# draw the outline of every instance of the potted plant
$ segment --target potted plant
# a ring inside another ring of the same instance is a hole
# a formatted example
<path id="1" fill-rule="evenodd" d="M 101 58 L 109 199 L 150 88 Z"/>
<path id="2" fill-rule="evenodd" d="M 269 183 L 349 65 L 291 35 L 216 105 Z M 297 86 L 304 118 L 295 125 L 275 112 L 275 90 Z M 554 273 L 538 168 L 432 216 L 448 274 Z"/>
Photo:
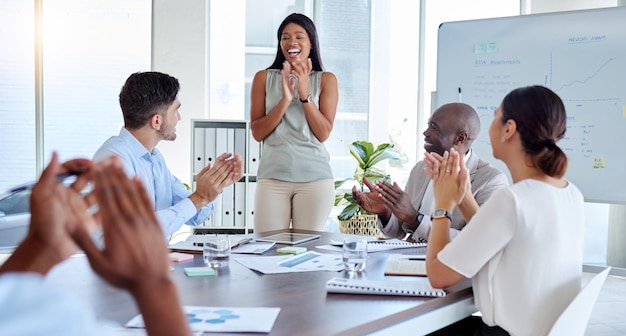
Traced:
<path id="1" fill-rule="evenodd" d="M 394 145 L 387 143 L 380 144 L 376 148 L 371 142 L 365 141 L 355 141 L 348 145 L 351 154 L 356 160 L 358 164 L 352 177 L 334 181 L 336 190 L 340 188 L 349 181 L 356 181 L 360 191 L 364 191 L 363 176 L 372 182 L 382 179 L 390 183 L 390 176 L 382 169 L 375 166 L 384 160 L 391 159 L 395 160 L 400 158 L 400 154 L 393 150 Z M 368 212 L 361 208 L 353 197 L 352 197 L 351 189 L 347 192 L 341 192 L 336 195 L 334 205 L 344 207 L 338 216 L 340 232 L 347 233 L 369 235 L 380 235 L 377 226 L 377 216 Z"/>

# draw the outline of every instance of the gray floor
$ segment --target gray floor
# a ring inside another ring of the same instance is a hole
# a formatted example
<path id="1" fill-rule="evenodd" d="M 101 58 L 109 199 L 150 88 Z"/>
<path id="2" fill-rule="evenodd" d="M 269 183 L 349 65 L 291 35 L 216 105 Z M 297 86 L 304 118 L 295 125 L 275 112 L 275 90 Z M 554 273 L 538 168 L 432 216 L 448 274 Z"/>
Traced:
<path id="1" fill-rule="evenodd" d="M 588 336 L 609 336 L 626 335 L 626 278 L 624 277 L 609 275 L 603 287 L 592 312 L 585 334 Z M 590 273 L 584 273 L 584 281 L 588 281 L 594 274 Z"/>

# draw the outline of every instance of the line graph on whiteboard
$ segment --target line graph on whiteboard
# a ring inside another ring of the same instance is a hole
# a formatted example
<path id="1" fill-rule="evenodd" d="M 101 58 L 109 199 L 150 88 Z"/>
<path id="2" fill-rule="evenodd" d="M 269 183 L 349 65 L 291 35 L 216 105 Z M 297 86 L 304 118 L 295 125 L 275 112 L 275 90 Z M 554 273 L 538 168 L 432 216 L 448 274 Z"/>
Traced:
<path id="1" fill-rule="evenodd" d="M 561 97 L 568 113 L 567 130 L 565 137 L 559 142 L 559 146 L 574 160 L 573 164 L 593 164 L 596 169 L 604 169 L 605 165 L 598 164 L 598 162 L 604 162 L 607 155 L 604 151 L 609 148 L 601 143 L 604 137 L 597 133 L 604 129 L 610 129 L 609 125 L 602 125 L 602 123 L 618 122 L 620 115 L 620 102 L 623 98 L 624 92 L 619 93 L 607 88 L 606 83 L 615 83 L 615 76 L 620 72 L 615 66 L 614 58 L 589 52 L 583 57 L 588 61 L 584 64 L 573 62 L 565 55 L 556 56 L 551 52 L 549 58 L 550 65 L 547 86 Z M 603 111 L 601 115 L 610 116 L 613 109 L 616 119 L 608 118 L 598 118 L 599 111 Z M 580 53 L 585 51 L 575 50 Z"/>
<path id="2" fill-rule="evenodd" d="M 606 83 L 618 83 L 619 75 L 626 64 L 618 64 L 615 57 L 603 55 L 596 55 L 590 54 L 584 57 L 589 61 L 583 64 L 577 62 L 563 52 L 556 56 L 552 51 L 548 56 L 545 74 L 537 74 L 535 83 L 551 88 L 563 100 L 568 116 L 568 128 L 565 136 L 558 144 L 567 153 L 577 152 L 572 157 L 578 157 L 593 162 L 597 155 L 604 156 L 602 148 L 609 148 L 600 143 L 604 137 L 597 136 L 597 130 L 606 129 L 598 123 L 625 122 L 622 113 L 623 106 L 626 101 L 626 88 L 622 86 L 611 86 L 607 87 Z M 505 94 L 518 87 L 533 84 L 527 82 L 523 84 L 524 80 L 515 78 L 507 67 L 498 67 L 496 71 L 483 69 L 474 76 L 472 95 L 476 102 L 468 102 L 473 105 L 479 114 L 483 130 L 493 121 L 493 112 Z M 481 132 L 480 136 L 476 139 L 475 146 L 491 147 L 487 132 Z M 500 100 L 496 100 L 496 93 L 501 93 Z M 601 111 L 604 118 L 597 118 Z M 614 115 L 614 118 L 606 118 L 607 115 Z M 600 170 L 603 165 L 596 165 Z"/>
<path id="3" fill-rule="evenodd" d="M 567 130 L 564 138 L 556 144 L 568 155 L 568 169 L 565 177 L 578 186 L 588 201 L 626 204 L 626 189 L 618 181 L 626 181 L 626 156 L 622 145 L 626 142 L 626 19 L 626 7 L 611 8 L 451 22 L 441 24 L 438 32 L 437 89 L 435 96 L 437 105 L 457 101 L 459 87 L 463 92 L 463 101 L 476 109 L 481 120 L 481 132 L 472 145 L 474 151 L 484 160 L 507 172 L 507 168 L 502 161 L 493 158 L 488 129 L 493 119 L 494 110 L 511 90 L 530 85 L 542 85 L 551 89 L 563 100 L 567 113 Z M 491 45 L 491 49 L 477 48 L 483 45 Z"/>

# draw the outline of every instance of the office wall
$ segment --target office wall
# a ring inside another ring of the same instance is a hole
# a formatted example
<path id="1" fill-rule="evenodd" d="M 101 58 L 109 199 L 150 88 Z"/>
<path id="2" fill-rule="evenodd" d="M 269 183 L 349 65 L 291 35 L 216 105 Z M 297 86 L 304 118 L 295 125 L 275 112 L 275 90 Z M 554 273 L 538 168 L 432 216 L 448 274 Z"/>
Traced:
<path id="1" fill-rule="evenodd" d="M 183 105 L 180 112 L 185 116 L 177 128 L 178 139 L 173 142 L 162 142 L 159 146 L 167 160 L 170 168 L 175 175 L 184 180 L 190 176 L 190 118 L 208 118 L 206 95 L 208 89 L 207 68 L 208 57 L 206 44 L 208 33 L 208 2 L 204 0 L 186 0 L 183 7 L 180 3 L 167 0 L 153 0 L 153 69 L 169 73 L 179 78 L 182 84 L 181 99 Z M 624 206 L 586 203 L 585 208 L 587 216 L 587 238 L 585 248 L 585 263 L 595 263 L 602 264 L 607 261 L 607 246 L 614 258 L 623 258 L 626 253 L 622 253 L 624 242 L 615 239 L 608 243 L 609 227 L 611 225 L 611 237 L 624 237 L 621 231 L 626 230 L 626 220 L 619 213 L 624 213 Z M 626 0 L 552 0 L 523 0 L 523 8 L 529 8 L 530 13 L 536 13 L 595 8 L 626 4 Z M 612 258 L 608 263 L 612 265 L 623 262 Z M 609 213 L 612 218 L 609 225 Z"/>
<path id="2" fill-rule="evenodd" d="M 185 3 L 167 0 L 153 0 L 152 70 L 156 71 L 165 72 L 179 79 L 181 86 L 179 97 L 181 104 L 180 112 L 182 119 L 176 127 L 177 138 L 174 142 L 164 141 L 160 142 L 158 147 L 166 159 L 171 172 L 184 182 L 189 183 L 191 169 L 190 165 L 191 149 L 191 119 L 200 119 L 208 117 L 207 111 L 208 73 L 207 69 L 208 59 L 208 1 L 202 0 L 184 0 Z"/>

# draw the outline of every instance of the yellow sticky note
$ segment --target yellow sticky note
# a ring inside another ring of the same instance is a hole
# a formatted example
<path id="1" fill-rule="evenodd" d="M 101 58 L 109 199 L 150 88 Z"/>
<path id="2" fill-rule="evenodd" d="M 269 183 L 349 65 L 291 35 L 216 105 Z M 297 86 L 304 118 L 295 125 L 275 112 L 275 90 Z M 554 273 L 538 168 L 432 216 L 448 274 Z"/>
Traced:
<path id="1" fill-rule="evenodd" d="M 625 104 L 622 108 L 622 117 L 625 118 L 626 118 L 626 106 Z"/>
<path id="2" fill-rule="evenodd" d="M 593 169 L 604 169 L 606 166 L 606 159 L 603 157 L 595 157 L 593 161 Z"/>
<path id="3" fill-rule="evenodd" d="M 293 254 L 295 255 L 303 253 L 307 251 L 307 248 L 305 247 L 294 247 L 291 246 L 287 247 L 283 247 L 276 250 L 277 253 L 280 254 Z"/>

